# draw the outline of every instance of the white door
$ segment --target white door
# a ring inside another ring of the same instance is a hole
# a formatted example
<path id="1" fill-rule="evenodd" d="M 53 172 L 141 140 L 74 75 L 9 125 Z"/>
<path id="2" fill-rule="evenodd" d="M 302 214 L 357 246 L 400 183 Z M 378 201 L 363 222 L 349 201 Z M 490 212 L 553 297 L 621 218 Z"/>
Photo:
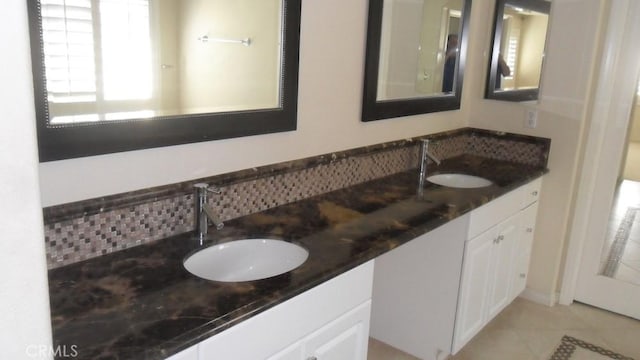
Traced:
<path id="1" fill-rule="evenodd" d="M 580 176 L 575 218 L 572 227 L 569 253 L 578 255 L 568 258 L 561 296 L 561 303 L 568 303 L 575 300 L 640 319 L 640 286 L 601 275 L 601 253 L 604 244 L 618 176 L 623 156 L 626 134 L 637 87 L 637 81 L 640 70 L 640 44 L 637 40 L 640 36 L 640 2 L 635 0 L 612 0 L 611 17 L 608 24 L 599 78 L 597 82 L 596 99 L 585 149 L 584 165 Z"/>

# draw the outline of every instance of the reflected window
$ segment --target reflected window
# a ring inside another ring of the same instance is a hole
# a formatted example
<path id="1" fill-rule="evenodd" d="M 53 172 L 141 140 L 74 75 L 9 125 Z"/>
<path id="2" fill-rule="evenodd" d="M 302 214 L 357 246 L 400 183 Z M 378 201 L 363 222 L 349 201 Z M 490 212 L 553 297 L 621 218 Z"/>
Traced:
<path id="1" fill-rule="evenodd" d="M 133 113 L 153 111 L 156 117 L 278 108 L 281 104 L 281 82 L 282 20 L 280 16 L 283 7 L 282 0 L 255 0 L 244 2 L 233 0 L 41 0 L 42 39 L 50 125 L 60 125 L 77 122 L 69 119 L 81 119 L 90 114 L 98 114 L 98 121 L 116 121 L 109 113 Z"/>
<path id="2" fill-rule="evenodd" d="M 385 0 L 382 21 L 378 78 L 377 100 L 388 100 L 425 97 L 446 94 L 455 91 L 455 80 L 459 49 L 458 45 L 463 4 L 463 0 L 435 1 L 427 1 Z"/>
<path id="3" fill-rule="evenodd" d="M 507 30 L 503 35 L 503 39 L 507 40 L 506 41 L 506 45 L 503 46 L 504 50 L 504 55 L 503 60 L 506 64 L 509 69 L 509 75 L 503 75 L 506 79 L 515 81 L 515 73 L 517 73 L 517 66 L 518 54 L 520 39 L 520 30 L 518 27 L 514 27 L 510 26 L 511 22 L 509 18 L 504 20 L 506 25 L 503 29 Z M 498 89 L 501 86 L 497 86 Z"/>
<path id="4" fill-rule="evenodd" d="M 149 25 L 149 4 L 147 0 L 41 0 L 43 43 L 47 80 L 48 102 L 55 108 L 54 112 L 67 120 L 71 117 L 83 118 L 83 114 L 95 112 L 91 105 L 81 108 L 63 104 L 84 103 L 92 103 L 96 107 L 105 101 L 150 99 L 152 94 L 151 55 L 151 43 Z"/>
<path id="5" fill-rule="evenodd" d="M 297 121 L 298 62 L 301 0 L 27 0 L 40 161 L 48 161 L 148 148 L 295 130 Z"/>
<path id="6" fill-rule="evenodd" d="M 500 57 L 496 77 L 495 88 L 504 90 L 537 88 L 539 84 L 548 19 L 548 14 L 537 12 L 506 4 L 504 10 L 500 50 Z M 503 71 L 505 66 L 510 71 Z"/>

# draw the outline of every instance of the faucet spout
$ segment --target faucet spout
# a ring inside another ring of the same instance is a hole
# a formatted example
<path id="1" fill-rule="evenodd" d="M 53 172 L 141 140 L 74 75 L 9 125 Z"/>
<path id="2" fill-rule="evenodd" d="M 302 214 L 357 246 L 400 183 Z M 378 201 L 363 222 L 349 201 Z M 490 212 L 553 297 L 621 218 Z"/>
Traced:
<path id="1" fill-rule="evenodd" d="M 209 187 L 209 185 L 205 183 L 198 183 L 194 184 L 195 192 L 195 205 L 196 227 L 200 241 L 202 241 L 208 236 L 209 221 L 215 225 L 216 229 L 220 230 L 224 227 L 224 223 L 214 213 L 213 209 L 208 204 L 208 192 L 219 194 L 220 190 L 214 187 Z"/>
<path id="2" fill-rule="evenodd" d="M 427 175 L 427 167 L 428 159 L 430 159 L 436 163 L 436 165 L 440 165 L 441 160 L 434 155 L 429 150 L 429 139 L 422 139 L 420 159 L 420 164 L 419 181 L 418 192 L 421 196 L 424 185 L 424 182 Z"/>

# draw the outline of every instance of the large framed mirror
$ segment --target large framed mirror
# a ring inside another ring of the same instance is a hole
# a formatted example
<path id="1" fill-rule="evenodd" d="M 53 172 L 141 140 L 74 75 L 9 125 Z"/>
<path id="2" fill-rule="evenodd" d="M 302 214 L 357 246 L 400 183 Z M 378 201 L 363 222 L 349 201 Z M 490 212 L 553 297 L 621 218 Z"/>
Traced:
<path id="1" fill-rule="evenodd" d="M 523 101 L 536 100 L 538 96 L 544 56 L 550 10 L 551 5 L 549 1 L 541 0 L 497 0 L 496 4 L 491 55 L 486 79 L 485 98 L 510 101 Z"/>
<path id="2" fill-rule="evenodd" d="M 28 0 L 38 138 L 40 161 L 49 161 L 155 147 L 294 130 L 296 126 L 300 16 L 301 0 Z"/>
<path id="3" fill-rule="evenodd" d="M 471 0 L 370 0 L 367 39 L 362 117 L 362 121 L 370 121 L 426 113 L 458 109 L 460 108 L 465 60 L 468 38 L 468 28 Z"/>

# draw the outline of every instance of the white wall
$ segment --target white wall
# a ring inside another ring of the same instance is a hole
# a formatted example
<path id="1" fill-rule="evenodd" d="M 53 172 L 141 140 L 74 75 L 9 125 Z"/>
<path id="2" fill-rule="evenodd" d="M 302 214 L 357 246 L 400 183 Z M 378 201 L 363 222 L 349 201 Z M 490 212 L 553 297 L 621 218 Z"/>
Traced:
<path id="1" fill-rule="evenodd" d="M 463 110 L 409 117 L 391 121 L 361 122 L 360 115 L 363 75 L 367 6 L 367 0 L 325 0 L 321 1 L 304 1 L 302 9 L 298 131 L 144 150 L 44 163 L 40 165 L 42 201 L 44 206 L 58 204 L 166 184 L 310 156 L 461 127 L 466 124 Z"/>
<path id="2" fill-rule="evenodd" d="M 281 28 L 280 24 L 281 0 L 183 0 L 179 2 L 180 46 L 180 89 L 179 93 L 182 110 L 188 113 L 267 108 L 274 108 L 278 106 L 279 95 L 277 90 L 280 79 L 279 57 Z M 233 43 L 224 43 L 212 41 L 203 43 L 196 39 L 206 34 L 211 38 L 238 40 L 250 37 L 251 42 L 250 46 Z"/>
<path id="3" fill-rule="evenodd" d="M 26 0 L 5 0 L 0 15 L 0 51 L 3 55 L 0 59 L 0 163 L 0 329 L 0 357 L 4 359 L 24 359 L 49 358 L 37 355 L 40 348 L 49 349 L 51 344 L 47 275 L 45 263 L 42 215 L 39 195 L 32 82 L 26 18 Z"/>

